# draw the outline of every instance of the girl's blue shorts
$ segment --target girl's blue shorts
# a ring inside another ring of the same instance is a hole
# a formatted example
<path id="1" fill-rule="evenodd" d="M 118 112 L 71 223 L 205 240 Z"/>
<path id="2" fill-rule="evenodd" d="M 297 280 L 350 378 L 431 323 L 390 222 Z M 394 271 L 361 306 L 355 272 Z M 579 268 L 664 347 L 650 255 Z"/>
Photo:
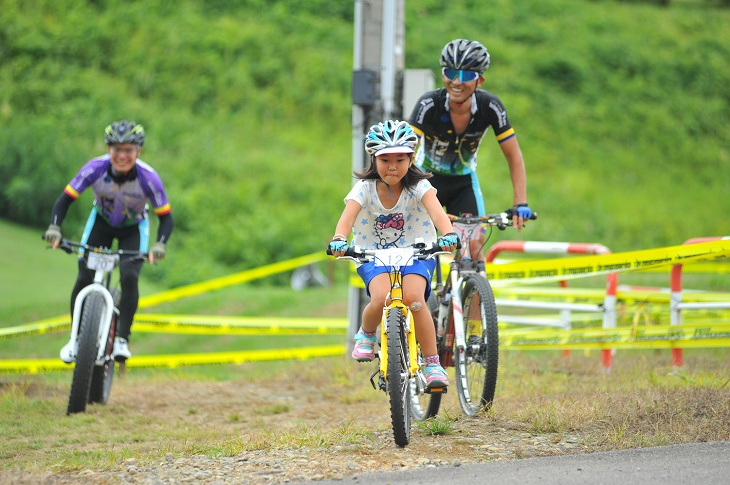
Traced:
<path id="1" fill-rule="evenodd" d="M 422 276 L 427 280 L 425 295 L 426 302 L 431 294 L 431 286 L 432 276 L 436 266 L 435 258 L 426 260 L 415 260 L 412 265 L 403 267 L 401 269 L 403 275 L 412 274 L 417 274 Z M 369 289 L 369 282 L 376 276 L 383 273 L 388 273 L 390 268 L 386 266 L 375 266 L 375 263 L 366 263 L 357 268 L 358 273 L 365 285 L 368 297 L 370 296 Z"/>

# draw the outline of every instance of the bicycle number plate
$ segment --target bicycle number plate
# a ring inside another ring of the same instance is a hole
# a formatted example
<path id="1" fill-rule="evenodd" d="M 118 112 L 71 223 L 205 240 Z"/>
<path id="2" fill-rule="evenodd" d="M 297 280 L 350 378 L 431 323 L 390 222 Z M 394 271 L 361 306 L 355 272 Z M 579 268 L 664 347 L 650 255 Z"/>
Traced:
<path id="1" fill-rule="evenodd" d="M 117 261 L 118 261 L 119 255 L 111 255 L 95 253 L 89 253 L 87 263 L 87 267 L 92 270 L 100 270 L 109 272 L 113 270 Z"/>
<path id="2" fill-rule="evenodd" d="M 413 264 L 413 250 L 408 248 L 390 248 L 378 251 L 375 261 L 375 266 L 409 266 Z"/>

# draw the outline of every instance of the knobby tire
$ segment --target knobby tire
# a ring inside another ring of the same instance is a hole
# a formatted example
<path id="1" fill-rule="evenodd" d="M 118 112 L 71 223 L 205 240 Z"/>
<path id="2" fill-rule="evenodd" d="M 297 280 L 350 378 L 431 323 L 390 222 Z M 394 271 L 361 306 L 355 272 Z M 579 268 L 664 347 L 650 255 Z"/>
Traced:
<path id="1" fill-rule="evenodd" d="M 98 352 L 98 335 L 104 302 L 103 295 L 96 293 L 91 293 L 85 299 L 82 311 L 81 326 L 78 341 L 78 347 L 68 405 L 67 414 L 71 414 L 85 411 L 89 398 L 92 377 Z"/>
<path id="2" fill-rule="evenodd" d="M 388 312 L 387 323 L 388 366 L 386 374 L 387 388 L 390 402 L 392 425 L 395 443 L 403 448 L 410 442 L 410 396 L 408 373 L 409 361 L 408 344 L 404 326 L 406 316 L 400 308 L 393 308 Z"/>
<path id="3" fill-rule="evenodd" d="M 465 352 L 459 352 L 455 350 L 456 362 L 457 389 L 461 408 L 465 415 L 473 416 L 484 410 L 489 409 L 493 401 L 496 387 L 497 378 L 499 345 L 498 338 L 498 321 L 496 305 L 490 283 L 481 275 L 476 274 L 467 276 L 464 283 L 462 295 L 465 335 L 467 346 Z M 473 305 L 478 305 L 481 317 L 481 335 L 471 335 L 467 333 L 469 316 Z"/>
<path id="4" fill-rule="evenodd" d="M 116 311 L 112 315 L 112 321 L 109 332 L 106 339 L 106 344 L 104 365 L 94 367 L 91 383 L 88 403 L 93 403 L 106 404 L 109 398 L 114 376 L 115 362 L 112 356 L 114 339 L 116 335 L 117 317 Z M 115 306 L 118 307 L 122 295 L 118 289 L 114 288 L 110 290 Z"/>

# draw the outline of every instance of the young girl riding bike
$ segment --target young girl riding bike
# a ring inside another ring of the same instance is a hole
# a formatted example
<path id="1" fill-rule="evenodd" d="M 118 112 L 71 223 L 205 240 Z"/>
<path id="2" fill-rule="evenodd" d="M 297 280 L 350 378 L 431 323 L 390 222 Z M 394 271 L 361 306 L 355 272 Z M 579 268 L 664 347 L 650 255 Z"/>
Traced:
<path id="1" fill-rule="evenodd" d="M 359 180 L 345 198 L 346 206 L 337 224 L 335 234 L 329 245 L 330 250 L 335 257 L 343 256 L 348 249 L 347 234 L 354 233 L 352 244 L 365 249 L 380 249 L 412 245 L 419 236 L 428 244 L 435 242 L 445 251 L 455 251 L 458 238 L 436 195 L 436 191 L 427 179 L 432 175 L 423 172 L 413 164 L 413 154 L 419 139 L 407 122 L 388 120 L 372 126 L 366 136 L 365 149 L 371 157 L 370 167 L 364 173 L 354 173 Z M 431 280 L 436 262 L 431 259 L 414 261 L 414 265 L 403 267 L 403 301 L 412 311 L 416 332 L 426 362 L 425 375 L 428 388 L 448 386 L 448 378 L 438 358 L 434 324 L 426 302 L 431 291 Z M 376 332 L 382 316 L 383 304 L 391 288 L 387 267 L 366 263 L 357 268 L 371 299 L 363 311 L 361 327 L 355 337 L 355 344 L 352 356 L 356 361 L 365 362 L 373 360 L 375 355 Z M 443 235 L 437 239 L 436 228 Z"/>

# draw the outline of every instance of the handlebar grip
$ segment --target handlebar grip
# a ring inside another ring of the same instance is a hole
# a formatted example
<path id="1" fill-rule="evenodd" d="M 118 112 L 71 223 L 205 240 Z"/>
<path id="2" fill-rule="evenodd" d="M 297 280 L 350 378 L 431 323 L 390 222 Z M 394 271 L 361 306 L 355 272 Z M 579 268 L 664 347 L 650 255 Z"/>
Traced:
<path id="1" fill-rule="evenodd" d="M 350 246 L 349 246 L 344 255 L 346 257 L 357 257 L 360 255 L 359 254 L 355 252 L 355 248 Z M 332 256 L 333 255 L 331 250 L 328 246 L 326 249 L 326 254 L 330 256 Z"/>
<path id="2" fill-rule="evenodd" d="M 58 249 L 60 249 L 70 254 L 75 251 L 71 245 L 70 245 L 68 240 L 64 238 L 62 238 L 59 244 Z M 41 234 L 41 239 L 45 241 L 45 234 Z"/>
<path id="3" fill-rule="evenodd" d="M 513 216 L 514 217 L 518 215 L 517 214 L 516 211 L 512 208 L 505 210 L 504 214 L 506 214 L 507 218 L 511 220 Z M 538 216 L 536 212 L 532 212 L 532 213 L 528 220 L 536 220 Z"/>

